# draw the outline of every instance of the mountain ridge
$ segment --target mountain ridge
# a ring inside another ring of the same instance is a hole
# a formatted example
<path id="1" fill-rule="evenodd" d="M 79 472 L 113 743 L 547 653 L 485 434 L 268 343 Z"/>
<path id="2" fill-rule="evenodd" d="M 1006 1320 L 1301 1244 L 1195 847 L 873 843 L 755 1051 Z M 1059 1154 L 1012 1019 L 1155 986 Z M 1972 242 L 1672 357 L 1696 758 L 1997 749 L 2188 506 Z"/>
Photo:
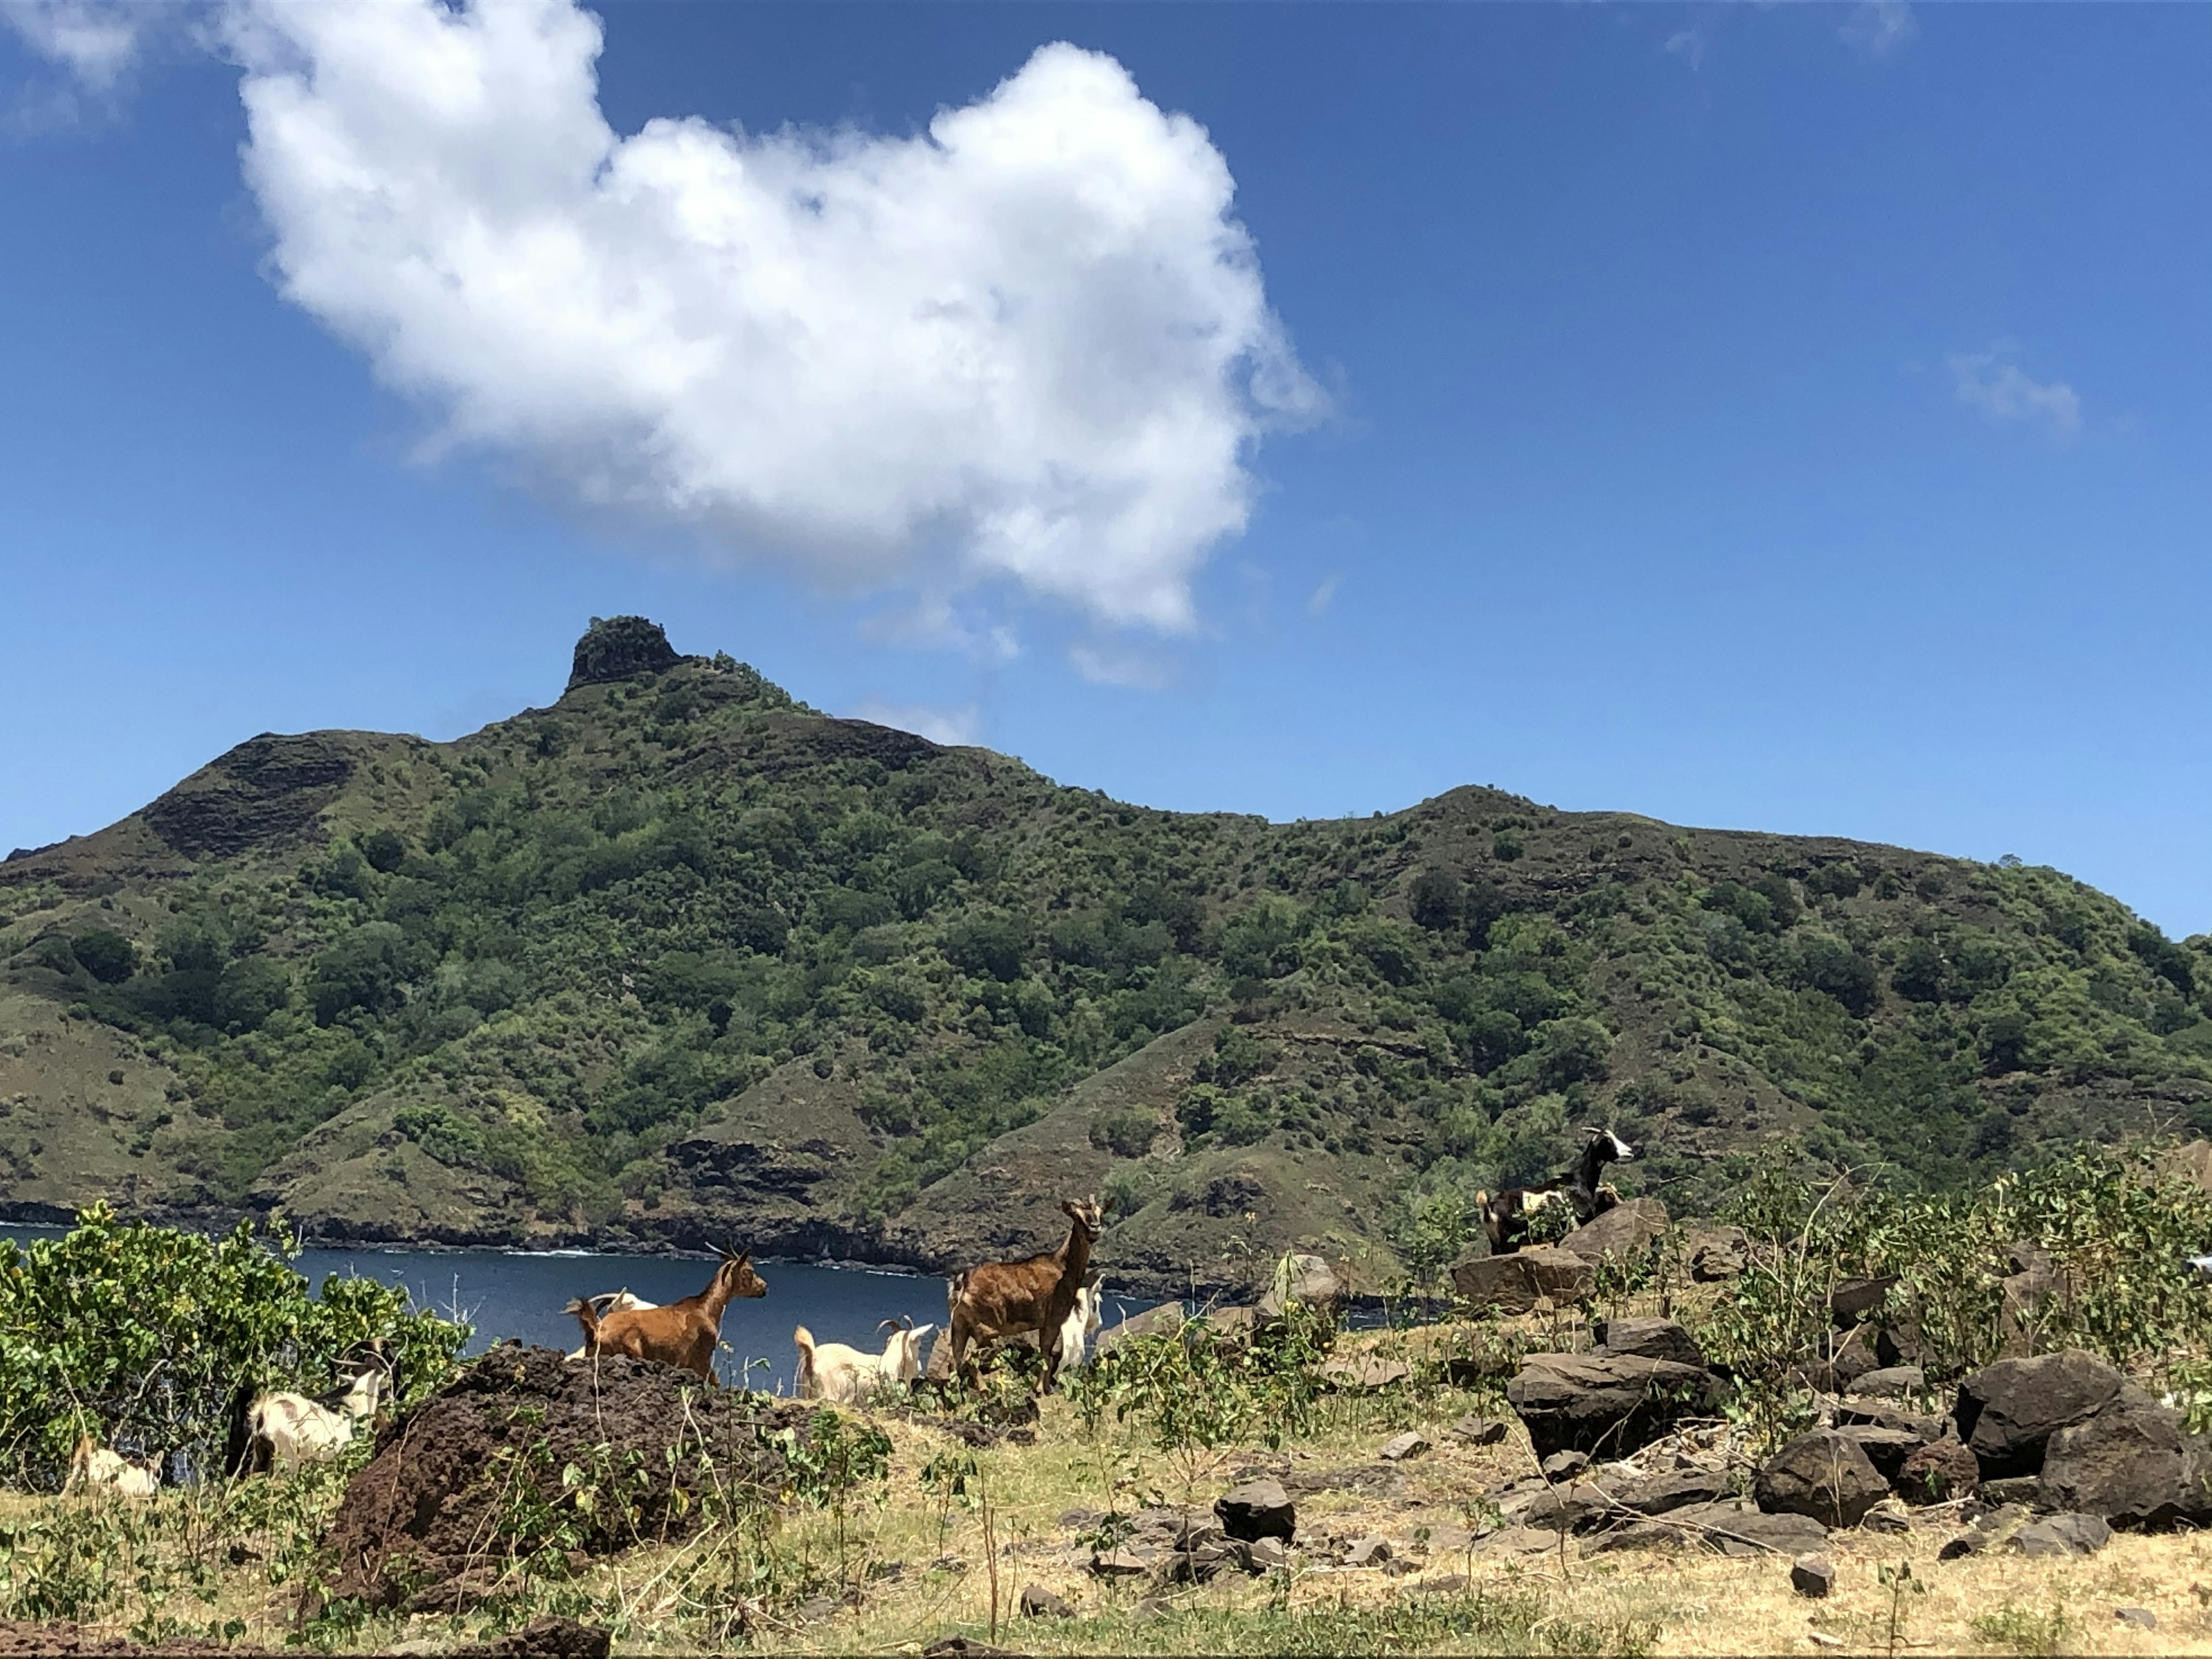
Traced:
<path id="1" fill-rule="evenodd" d="M 592 619 L 562 698 L 452 741 L 335 731 L 250 738 L 116 824 L 0 862 L 0 1207 L 52 1213 L 95 1197 L 178 1219 L 282 1210 L 319 1233 L 369 1240 L 671 1248 L 734 1234 L 763 1250 L 941 1267 L 1052 1238 L 1061 1190 L 1097 1185 L 1115 1195 L 1116 1270 L 1132 1285 L 1243 1285 L 1276 1249 L 1316 1248 L 1375 1285 L 1428 1274 L 1466 1239 L 1468 1193 L 1562 1164 L 1580 1122 L 1606 1121 L 1649 1148 L 1620 1183 L 1710 1203 L 1758 1156 L 1804 1158 L 1940 1185 L 1981 1178 L 2071 1139 L 2212 1124 L 2212 940 L 2175 941 L 2059 872 L 1826 837 L 1680 829 L 1631 812 L 1565 813 L 1473 785 L 1373 818 L 1292 822 L 1142 808 L 1049 781 L 1015 759 L 813 711 L 729 656 L 679 657 L 642 618 Z"/>

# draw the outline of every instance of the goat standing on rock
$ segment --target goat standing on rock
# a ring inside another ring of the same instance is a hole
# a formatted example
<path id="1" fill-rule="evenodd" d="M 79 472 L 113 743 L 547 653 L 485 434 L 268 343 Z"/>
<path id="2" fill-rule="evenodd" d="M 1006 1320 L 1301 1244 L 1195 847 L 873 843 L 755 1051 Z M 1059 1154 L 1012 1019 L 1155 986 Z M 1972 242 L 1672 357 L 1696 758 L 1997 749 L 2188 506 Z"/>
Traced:
<path id="1" fill-rule="evenodd" d="M 620 1354 L 687 1369 L 711 1382 L 721 1318 L 732 1299 L 764 1297 L 769 1288 L 750 1267 L 749 1253 L 734 1254 L 724 1246 L 715 1274 L 703 1291 L 663 1307 L 615 1308 L 602 1317 L 587 1299 L 569 1301 L 562 1311 L 577 1318 L 583 1333 L 585 1357 Z"/>
<path id="2" fill-rule="evenodd" d="M 1524 1243 L 1534 1216 L 1553 1205 L 1563 1205 L 1572 1211 L 1575 1226 L 1583 1224 L 1619 1203 L 1618 1194 L 1602 1181 L 1603 1166 L 1608 1162 L 1633 1160 L 1634 1149 L 1608 1130 L 1586 1127 L 1583 1148 L 1574 1169 L 1554 1187 L 1532 1188 L 1507 1188 L 1495 1195 L 1478 1191 L 1475 1203 L 1494 1255 L 1517 1250 Z"/>
<path id="3" fill-rule="evenodd" d="M 953 1370 L 973 1382 L 980 1380 L 966 1363 L 971 1343 L 988 1343 L 1027 1332 L 1036 1333 L 1044 1361 L 1041 1387 L 1050 1387 L 1060 1364 L 1064 1328 L 1077 1305 L 1088 1273 L 1091 1249 L 1104 1228 L 1103 1212 L 1097 1198 L 1063 1200 L 1060 1207 L 1072 1222 L 1068 1237 L 1058 1249 L 1018 1261 L 986 1264 L 962 1273 L 951 1281 L 948 1326 Z"/>

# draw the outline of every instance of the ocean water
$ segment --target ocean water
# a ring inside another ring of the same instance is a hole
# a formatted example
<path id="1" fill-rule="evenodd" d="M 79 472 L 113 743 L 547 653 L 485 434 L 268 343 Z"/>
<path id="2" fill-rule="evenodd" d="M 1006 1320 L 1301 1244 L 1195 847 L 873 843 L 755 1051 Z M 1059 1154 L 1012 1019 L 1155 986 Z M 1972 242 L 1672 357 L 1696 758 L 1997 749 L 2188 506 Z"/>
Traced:
<path id="1" fill-rule="evenodd" d="M 576 1320 L 560 1312 L 569 1298 L 627 1289 L 647 1301 L 666 1304 L 703 1289 L 714 1267 L 709 1260 L 569 1252 L 544 1253 L 471 1250 L 307 1249 L 292 1264 L 317 1287 L 328 1274 L 374 1278 L 404 1287 L 416 1305 L 465 1319 L 473 1328 L 471 1354 L 507 1337 L 568 1352 L 581 1343 Z M 947 1286 L 945 1279 L 881 1270 L 757 1259 L 755 1267 L 769 1289 L 767 1297 L 733 1301 L 723 1319 L 717 1371 L 723 1381 L 786 1394 L 793 1392 L 796 1363 L 793 1328 L 803 1323 L 819 1341 L 838 1341 L 872 1352 L 881 1350 L 880 1321 L 909 1316 L 917 1324 L 945 1322 Z M 1151 1301 L 1114 1297 L 1109 1279 L 1105 1327 L 1155 1305 Z M 0 1235 L 21 1241 L 58 1236 L 61 1229 L 0 1223 Z"/>

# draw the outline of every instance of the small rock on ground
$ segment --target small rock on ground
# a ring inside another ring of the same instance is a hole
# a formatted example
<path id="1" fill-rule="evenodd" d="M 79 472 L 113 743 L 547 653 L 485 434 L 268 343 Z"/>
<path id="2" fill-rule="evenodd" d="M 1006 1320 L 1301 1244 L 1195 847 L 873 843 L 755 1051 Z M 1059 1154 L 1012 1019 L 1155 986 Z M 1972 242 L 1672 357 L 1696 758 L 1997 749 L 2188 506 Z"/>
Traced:
<path id="1" fill-rule="evenodd" d="M 1392 1438 L 1381 1448 L 1378 1455 L 1386 1462 L 1401 1462 L 1414 1457 L 1429 1449 L 1429 1442 L 1417 1432 L 1408 1431 Z"/>
<path id="2" fill-rule="evenodd" d="M 1510 1431 L 1505 1422 L 1476 1414 L 1470 1414 L 1459 1419 L 1452 1425 L 1449 1431 L 1455 1438 L 1476 1446 L 1486 1446 L 1503 1443 Z"/>
<path id="3" fill-rule="evenodd" d="M 1922 1393 L 1927 1386 L 1923 1370 L 1916 1364 L 1880 1368 L 1863 1374 L 1852 1386 L 1852 1393 L 1867 1396 L 1895 1398 Z"/>
<path id="4" fill-rule="evenodd" d="M 2117 1620 L 2146 1631 L 2154 1631 L 2158 1628 L 2158 1620 L 2149 1609 L 2137 1607 L 2117 1608 L 2114 1615 Z"/>
<path id="5" fill-rule="evenodd" d="M 1800 1556 L 1793 1562 L 1790 1575 L 1793 1588 L 1798 1594 L 1814 1598 L 1826 1597 L 1834 1586 L 1836 1570 L 1832 1562 L 1820 1556 L 1808 1554 Z"/>
<path id="6" fill-rule="evenodd" d="M 1382 1565 L 1390 1560 L 1393 1552 L 1389 1541 L 1380 1535 L 1370 1535 L 1354 1541 L 1347 1547 L 1344 1564 L 1346 1567 L 1359 1568 Z"/>
<path id="7" fill-rule="evenodd" d="M 1589 1461 L 1588 1455 L 1578 1450 L 1568 1449 L 1556 1452 L 1543 1459 L 1540 1466 L 1543 1473 L 1549 1480 L 1556 1481 L 1571 1480 L 1588 1467 Z"/>
<path id="8" fill-rule="evenodd" d="M 1019 1612 L 1024 1616 L 1035 1618 L 1066 1618 L 1073 1616 L 1075 1609 L 1065 1598 L 1041 1585 L 1032 1584 L 1024 1587 L 1019 1598 Z"/>
<path id="9" fill-rule="evenodd" d="M 2041 1558 L 2091 1554 L 2104 1547 L 2112 1536 L 2109 1525 L 2096 1516 L 2069 1513 L 2028 1523 L 2013 1535 L 2008 1547 L 2029 1557 Z"/>
<path id="10" fill-rule="evenodd" d="M 1296 1510 L 1281 1482 L 1269 1478 L 1243 1482 L 1216 1500 L 1213 1511 L 1228 1536 L 1249 1542 L 1267 1537 L 1288 1541 L 1295 1536 Z"/>

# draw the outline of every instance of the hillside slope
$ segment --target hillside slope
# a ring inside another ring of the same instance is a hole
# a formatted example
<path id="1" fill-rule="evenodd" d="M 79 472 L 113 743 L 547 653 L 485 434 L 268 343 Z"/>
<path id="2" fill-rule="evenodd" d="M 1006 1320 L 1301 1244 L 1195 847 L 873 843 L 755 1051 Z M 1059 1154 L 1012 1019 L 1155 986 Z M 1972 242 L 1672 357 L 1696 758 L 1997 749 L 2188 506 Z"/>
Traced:
<path id="1" fill-rule="evenodd" d="M 1280 1248 L 1316 1245 L 1378 1285 L 1456 1249 L 1468 1191 L 1559 1168 L 1580 1123 L 1606 1121 L 1649 1152 L 1619 1184 L 1710 1203 L 1762 1148 L 1942 1185 L 1987 1176 L 2057 1139 L 2212 1124 L 2212 941 L 2168 942 L 2113 901 L 2050 869 L 1977 864 L 1841 840 L 1682 830 L 1626 813 L 1561 813 L 1497 791 L 1464 787 L 1387 817 L 1293 823 L 1146 810 L 1054 783 L 1010 758 L 812 712 L 730 658 L 678 658 L 647 623 L 594 623 L 562 699 L 449 744 L 354 732 L 252 738 L 117 825 L 0 863 L 0 1206 L 32 1216 L 103 1197 L 138 1212 L 195 1218 L 280 1207 L 320 1236 L 645 1246 L 735 1237 L 757 1249 L 944 1265 L 1055 1236 L 1060 1193 L 1097 1186 L 1116 1201 L 1105 1258 L 1128 1284 L 1236 1284 Z"/>

